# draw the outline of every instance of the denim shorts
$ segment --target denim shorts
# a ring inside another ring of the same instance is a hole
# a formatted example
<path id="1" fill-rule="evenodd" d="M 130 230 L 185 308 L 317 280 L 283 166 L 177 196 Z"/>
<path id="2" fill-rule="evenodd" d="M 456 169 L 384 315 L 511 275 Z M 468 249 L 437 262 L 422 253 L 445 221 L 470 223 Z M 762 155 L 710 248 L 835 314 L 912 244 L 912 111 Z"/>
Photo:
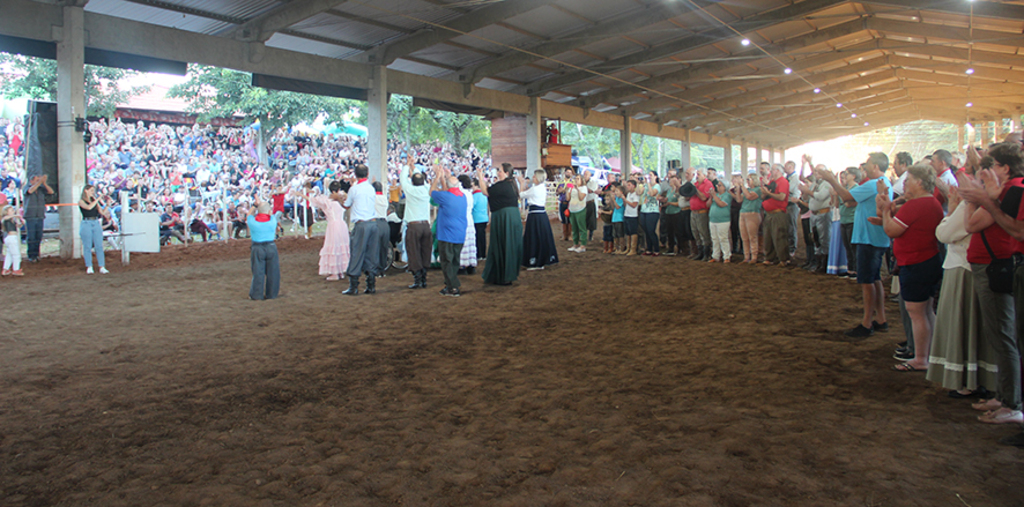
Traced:
<path id="1" fill-rule="evenodd" d="M 603 229 L 603 237 L 602 241 L 609 242 L 613 241 L 613 234 L 612 230 L 613 228 L 611 224 L 604 224 Z"/>
<path id="2" fill-rule="evenodd" d="M 870 284 L 881 280 L 880 275 L 880 270 L 884 254 L 888 249 L 874 246 L 869 244 L 856 244 L 857 270 L 857 284 Z"/>
<path id="3" fill-rule="evenodd" d="M 924 302 L 935 295 L 941 282 L 943 272 L 941 258 L 938 254 L 920 263 L 909 265 L 900 266 L 899 276 L 901 297 L 907 302 Z"/>

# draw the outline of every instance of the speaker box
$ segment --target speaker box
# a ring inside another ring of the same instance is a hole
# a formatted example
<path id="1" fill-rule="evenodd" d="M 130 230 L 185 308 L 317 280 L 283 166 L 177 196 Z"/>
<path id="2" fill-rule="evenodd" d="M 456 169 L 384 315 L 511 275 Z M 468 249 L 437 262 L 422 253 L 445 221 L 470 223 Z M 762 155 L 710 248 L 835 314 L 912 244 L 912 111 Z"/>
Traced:
<path id="1" fill-rule="evenodd" d="M 46 196 L 46 204 L 55 204 L 60 202 L 57 154 L 57 104 L 52 102 L 34 101 L 29 101 L 26 123 L 26 179 L 28 180 L 35 176 L 44 175 L 48 176 L 48 184 L 55 192 Z"/>

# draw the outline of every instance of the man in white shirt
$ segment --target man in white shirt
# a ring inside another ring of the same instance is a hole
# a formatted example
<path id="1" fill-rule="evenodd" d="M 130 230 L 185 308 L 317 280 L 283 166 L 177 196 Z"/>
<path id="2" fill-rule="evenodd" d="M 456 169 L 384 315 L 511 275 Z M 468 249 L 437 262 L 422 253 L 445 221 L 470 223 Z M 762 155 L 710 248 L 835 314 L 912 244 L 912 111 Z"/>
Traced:
<path id="1" fill-rule="evenodd" d="M 587 188 L 588 193 L 586 199 L 586 226 L 588 233 L 587 237 L 588 241 L 593 239 L 593 234 L 597 227 L 597 207 L 596 202 L 599 196 L 599 185 L 597 180 L 593 179 L 589 170 L 584 169 L 582 172 L 584 182 Z"/>
<path id="2" fill-rule="evenodd" d="M 785 171 L 785 175 L 789 183 L 790 193 L 789 200 L 786 211 L 790 221 L 790 243 L 789 248 L 790 258 L 794 258 L 797 247 L 797 239 L 798 229 L 800 225 L 800 209 L 797 203 L 801 200 L 800 181 L 800 175 L 796 170 L 796 164 L 792 161 L 787 161 L 784 167 Z"/>
<path id="3" fill-rule="evenodd" d="M 375 294 L 375 278 L 378 269 L 379 255 L 379 230 L 376 223 L 375 196 L 374 188 L 367 178 L 369 170 L 364 164 L 358 164 L 354 171 L 357 182 L 350 189 L 343 207 L 350 211 L 350 217 L 353 227 L 350 237 L 350 259 L 347 271 L 351 286 L 342 294 L 354 296 L 358 294 L 359 278 L 363 273 L 367 273 L 367 286 L 364 292 L 368 294 Z"/>
<path id="4" fill-rule="evenodd" d="M 408 171 L 400 172 L 400 181 L 402 190 L 405 195 L 406 203 L 404 218 L 406 224 L 405 247 L 408 258 L 408 270 L 414 275 L 414 282 L 407 288 L 412 289 L 426 288 L 426 281 L 427 269 L 430 265 L 432 245 L 432 236 L 430 228 L 430 200 L 429 189 L 425 184 L 425 177 L 423 173 L 414 173 L 415 164 L 412 157 L 407 157 Z"/>

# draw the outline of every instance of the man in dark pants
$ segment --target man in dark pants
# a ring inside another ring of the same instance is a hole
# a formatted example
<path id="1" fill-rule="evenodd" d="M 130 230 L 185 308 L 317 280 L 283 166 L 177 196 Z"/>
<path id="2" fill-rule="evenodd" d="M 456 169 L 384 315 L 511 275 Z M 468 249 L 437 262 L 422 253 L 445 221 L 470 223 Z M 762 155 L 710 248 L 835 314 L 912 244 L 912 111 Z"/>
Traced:
<path id="1" fill-rule="evenodd" d="M 33 176 L 30 180 L 30 185 L 26 190 L 24 215 L 27 232 L 27 262 L 38 262 L 42 237 L 45 212 L 45 196 L 55 192 L 47 183 L 48 178 L 45 174 L 40 176 Z"/>
<path id="2" fill-rule="evenodd" d="M 250 299 L 255 300 L 274 299 L 278 297 L 280 285 L 280 274 L 279 257 L 275 242 L 275 235 L 277 228 L 279 213 L 271 213 L 272 207 L 270 203 L 264 202 L 257 202 L 250 212 L 247 222 L 252 238 L 250 261 L 251 259 L 252 281 L 249 294 Z"/>
<path id="3" fill-rule="evenodd" d="M 459 180 L 438 166 L 434 170 L 434 176 L 431 186 L 431 198 L 438 206 L 436 234 L 438 242 L 439 259 L 446 286 L 440 291 L 440 295 L 459 297 L 461 284 L 457 276 L 460 265 L 460 258 L 468 227 L 467 212 L 468 203 L 461 189 Z"/>
<path id="4" fill-rule="evenodd" d="M 343 207 L 350 210 L 350 218 L 354 225 L 350 238 L 350 259 L 347 272 L 351 286 L 342 294 L 354 296 L 358 295 L 359 277 L 365 272 L 367 276 L 366 294 L 375 294 L 375 279 L 378 268 L 380 242 L 375 210 L 375 192 L 373 186 L 367 179 L 369 170 L 364 164 L 358 164 L 354 170 L 357 182 L 351 187 Z"/>
<path id="5" fill-rule="evenodd" d="M 408 171 L 400 172 L 400 180 L 402 189 L 406 197 L 406 207 L 403 219 L 406 223 L 405 248 L 408 258 L 408 271 L 412 273 L 414 277 L 413 284 L 409 285 L 408 289 L 415 289 L 426 288 L 427 270 L 430 264 L 432 243 L 432 235 L 430 225 L 430 199 L 428 187 L 424 185 L 426 179 L 423 173 L 414 173 L 413 157 L 408 157 Z"/>

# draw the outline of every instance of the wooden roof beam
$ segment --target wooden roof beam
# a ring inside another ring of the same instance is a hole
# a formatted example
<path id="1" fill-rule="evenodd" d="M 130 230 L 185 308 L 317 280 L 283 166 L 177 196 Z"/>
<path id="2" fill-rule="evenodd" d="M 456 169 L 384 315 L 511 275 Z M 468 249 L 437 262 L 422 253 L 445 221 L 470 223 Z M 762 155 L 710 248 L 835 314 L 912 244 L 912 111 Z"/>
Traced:
<path id="1" fill-rule="evenodd" d="M 655 47 L 649 50 L 640 51 L 609 61 L 608 65 L 623 68 L 641 63 L 663 59 L 675 54 L 736 37 L 734 33 L 720 27 L 714 27 L 706 32 L 690 35 Z M 742 20 L 746 31 L 752 31 L 786 21 L 797 19 L 807 15 L 845 2 L 847 0 L 803 0 L 803 1 L 766 12 L 760 12 Z M 528 85 L 523 92 L 533 96 L 541 96 L 546 93 L 590 78 L 591 72 L 579 70 L 569 72 L 564 75 Z"/>

